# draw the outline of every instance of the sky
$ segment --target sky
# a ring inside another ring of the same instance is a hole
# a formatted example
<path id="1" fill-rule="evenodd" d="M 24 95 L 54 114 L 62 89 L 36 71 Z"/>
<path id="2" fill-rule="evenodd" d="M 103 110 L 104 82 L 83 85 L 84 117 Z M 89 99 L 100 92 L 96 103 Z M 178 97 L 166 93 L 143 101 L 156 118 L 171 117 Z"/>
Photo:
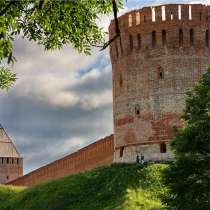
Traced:
<path id="1" fill-rule="evenodd" d="M 111 134 L 113 130 L 112 95 L 112 83 L 110 58 L 108 49 L 102 52 L 97 49 L 92 49 L 92 56 L 86 56 L 77 52 L 69 46 L 61 50 L 46 52 L 41 46 L 18 37 L 14 43 L 14 54 L 17 60 L 13 68 L 17 75 L 18 79 L 14 86 L 8 91 L 0 91 L 0 121 L 24 158 L 24 174 L 28 172 L 71 153 L 99 139 Z M 125 7 L 120 13 L 123 13 L 134 8 L 169 3 L 199 3 L 210 4 L 210 0 L 197 1 L 165 0 L 127 0 Z M 112 16 L 102 17 L 99 23 L 106 31 Z"/>

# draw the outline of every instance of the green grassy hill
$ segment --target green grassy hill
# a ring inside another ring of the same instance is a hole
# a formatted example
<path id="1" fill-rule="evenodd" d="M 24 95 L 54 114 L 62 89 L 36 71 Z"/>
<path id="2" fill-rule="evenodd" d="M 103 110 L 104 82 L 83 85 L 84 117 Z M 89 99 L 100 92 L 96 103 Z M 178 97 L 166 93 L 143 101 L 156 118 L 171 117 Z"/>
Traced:
<path id="1" fill-rule="evenodd" d="M 35 186 L 29 189 L 0 186 L 0 210 L 116 210 L 153 210 L 164 209 L 164 207 L 160 201 L 160 197 L 166 192 L 166 188 L 163 186 L 162 181 L 161 172 L 168 166 L 164 164 L 150 164 L 146 165 L 128 164 L 114 164 L 109 167 L 103 167 L 87 172 L 67 177 Z"/>

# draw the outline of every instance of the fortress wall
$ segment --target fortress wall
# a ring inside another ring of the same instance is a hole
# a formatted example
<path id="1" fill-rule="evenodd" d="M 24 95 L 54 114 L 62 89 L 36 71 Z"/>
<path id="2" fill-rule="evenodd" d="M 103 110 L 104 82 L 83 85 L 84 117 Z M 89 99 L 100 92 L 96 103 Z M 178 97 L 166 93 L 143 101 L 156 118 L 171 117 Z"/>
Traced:
<path id="1" fill-rule="evenodd" d="M 86 171 L 100 166 L 109 165 L 113 162 L 114 145 L 113 144 L 113 134 L 92 144 L 79 150 L 78 151 L 67 156 L 61 159 L 55 161 L 49 164 L 31 172 L 31 173 L 25 175 L 13 181 L 6 183 L 10 185 L 25 186 L 30 186 L 46 181 L 54 179 L 77 173 Z"/>
<path id="2" fill-rule="evenodd" d="M 137 145 L 158 144 L 159 148 L 154 146 L 157 154 L 160 155 L 160 148 L 163 143 L 167 144 L 174 136 L 174 127 L 181 127 L 184 123 L 180 120 L 180 116 L 185 106 L 185 94 L 187 90 L 191 89 L 200 78 L 205 71 L 210 61 L 210 7 L 199 4 L 170 4 L 152 7 L 148 7 L 141 9 L 132 11 L 119 17 L 120 36 L 111 43 L 110 51 L 113 71 L 113 104 L 115 161 L 118 162 L 130 162 L 129 156 L 135 157 L 136 153 L 144 153 L 144 148 Z M 111 39 L 115 34 L 115 22 L 112 20 L 109 29 Z"/>
<path id="3" fill-rule="evenodd" d="M 22 177 L 23 173 L 23 159 L 21 158 L 9 158 L 3 157 L 5 158 L 0 158 L 0 183 L 3 184 L 9 181 L 11 181 L 15 179 L 17 179 L 17 177 Z"/>
<path id="4" fill-rule="evenodd" d="M 156 32 L 156 44 L 155 48 L 159 50 L 164 48 L 162 41 L 162 31 L 165 30 L 167 34 L 166 35 L 166 43 L 165 47 L 170 48 L 179 48 L 179 34 L 177 29 L 183 29 L 183 48 L 190 47 L 190 29 L 197 29 L 201 28 L 205 30 L 203 30 L 198 32 L 194 34 L 195 43 L 194 47 L 198 48 L 200 50 L 206 46 L 206 40 L 205 33 L 210 27 L 210 6 L 200 5 L 201 4 L 195 5 L 197 4 L 190 5 L 173 4 L 169 5 L 165 5 L 153 7 L 146 7 L 142 9 L 136 10 L 130 12 L 125 14 L 118 18 L 120 27 L 122 41 L 120 46 L 119 38 L 112 43 L 110 48 L 111 53 L 112 63 L 116 62 L 118 60 L 122 59 L 130 54 L 141 52 L 145 52 L 145 50 L 154 51 L 154 46 L 152 46 L 152 31 Z M 113 19 L 109 28 L 109 34 L 111 39 L 115 34 L 115 23 Z M 141 47 L 138 46 L 138 35 L 141 35 Z M 133 41 L 133 49 L 131 49 L 131 44 L 130 37 Z M 161 54 L 164 51 L 160 51 Z M 208 41 L 209 44 L 209 38 Z"/>

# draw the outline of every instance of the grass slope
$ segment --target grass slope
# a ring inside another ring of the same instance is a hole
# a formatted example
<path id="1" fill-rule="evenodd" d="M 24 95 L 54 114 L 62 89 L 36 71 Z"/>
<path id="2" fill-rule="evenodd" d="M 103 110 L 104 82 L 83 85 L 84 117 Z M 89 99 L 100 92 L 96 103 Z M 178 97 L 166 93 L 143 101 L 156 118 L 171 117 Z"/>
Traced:
<path id="1" fill-rule="evenodd" d="M 153 210 L 164 209 L 164 207 L 160 201 L 160 197 L 166 192 L 166 188 L 163 186 L 162 181 L 161 172 L 168 166 L 164 164 L 150 164 L 146 165 L 128 164 L 114 164 L 109 167 L 103 167 L 87 172 L 67 177 L 35 186 L 27 189 L 6 187 L 0 187 L 0 210 L 116 210 Z"/>

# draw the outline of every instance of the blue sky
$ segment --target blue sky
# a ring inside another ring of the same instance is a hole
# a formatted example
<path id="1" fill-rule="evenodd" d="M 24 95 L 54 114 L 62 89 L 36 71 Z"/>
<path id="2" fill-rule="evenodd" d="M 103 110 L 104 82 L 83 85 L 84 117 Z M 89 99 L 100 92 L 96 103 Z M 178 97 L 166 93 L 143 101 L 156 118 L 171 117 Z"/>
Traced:
<path id="1" fill-rule="evenodd" d="M 97 49 L 93 49 L 92 56 L 86 56 L 78 53 L 69 46 L 59 51 L 45 52 L 42 47 L 19 38 L 15 42 L 14 52 L 18 62 L 14 66 L 14 70 L 18 75 L 18 80 L 13 88 L 7 92 L 0 91 L 0 122 L 4 127 L 18 148 L 24 158 L 24 171 L 27 172 L 56 159 L 60 158 L 64 156 L 113 132 L 112 105 L 111 65 L 108 50 L 101 52 Z M 123 11 L 134 8 L 165 3 L 188 3 L 193 1 L 187 1 L 176 0 L 172 1 L 162 0 L 128 0 Z M 106 29 L 109 23 L 111 17 L 103 17 L 100 24 Z M 209 3 L 209 1 L 197 1 L 195 2 Z"/>
<path id="2" fill-rule="evenodd" d="M 177 3 L 198 3 L 209 4 L 210 1 L 208 0 L 127 0 L 127 6 L 130 8 L 135 7 L 135 8 L 147 6 L 150 6 L 162 4 Z"/>

